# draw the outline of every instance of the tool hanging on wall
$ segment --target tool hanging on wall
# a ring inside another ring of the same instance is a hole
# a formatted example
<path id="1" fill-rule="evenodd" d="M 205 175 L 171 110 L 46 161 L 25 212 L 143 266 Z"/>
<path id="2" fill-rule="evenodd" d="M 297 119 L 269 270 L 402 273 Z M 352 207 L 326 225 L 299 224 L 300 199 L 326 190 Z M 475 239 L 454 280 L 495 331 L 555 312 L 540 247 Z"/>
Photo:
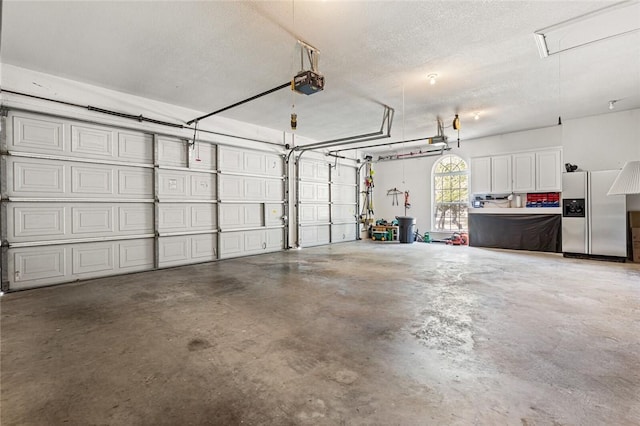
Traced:
<path id="1" fill-rule="evenodd" d="M 398 188 L 394 188 L 387 191 L 387 196 L 392 196 L 392 206 L 399 206 L 399 200 L 398 196 L 404 192 L 397 189 Z"/>
<path id="2" fill-rule="evenodd" d="M 407 208 L 408 210 L 411 206 L 409 199 L 409 191 L 405 191 L 404 194 L 404 199 L 405 217 L 407 213 Z"/>

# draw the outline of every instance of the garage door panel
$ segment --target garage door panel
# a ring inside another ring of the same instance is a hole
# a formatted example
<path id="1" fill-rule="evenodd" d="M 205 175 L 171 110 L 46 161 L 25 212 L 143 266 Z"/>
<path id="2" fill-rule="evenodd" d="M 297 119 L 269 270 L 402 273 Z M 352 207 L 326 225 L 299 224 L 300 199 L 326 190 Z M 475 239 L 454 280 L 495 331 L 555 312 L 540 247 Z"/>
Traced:
<path id="1" fill-rule="evenodd" d="M 328 202 L 329 200 L 329 194 L 330 190 L 328 185 L 318 185 L 317 188 L 317 200 L 315 201 Z"/>
<path id="2" fill-rule="evenodd" d="M 277 201 L 282 200 L 284 195 L 283 192 L 283 182 L 280 180 L 269 180 L 268 178 L 265 182 L 265 194 L 264 199 L 271 201 Z"/>
<path id="3" fill-rule="evenodd" d="M 309 182 L 301 182 L 300 185 L 300 192 L 299 190 L 300 201 L 307 202 L 319 202 L 324 203 L 329 201 L 329 188 L 328 184 Z"/>
<path id="4" fill-rule="evenodd" d="M 7 164 L 8 171 L 13 178 L 13 184 L 8 189 L 10 195 L 38 196 L 42 195 L 47 196 L 64 194 L 66 189 L 65 174 L 65 168 L 63 164 L 40 160 L 21 158 L 16 158 L 8 157 Z M 9 172 L 13 169 L 13 173 Z"/>
<path id="5" fill-rule="evenodd" d="M 64 132 L 63 122 L 51 119 L 36 119 L 18 116 L 12 116 L 13 130 L 13 137 L 10 141 L 10 149 L 22 151 L 41 153 L 59 153 L 64 152 L 65 148 L 64 139 Z"/>
<path id="6" fill-rule="evenodd" d="M 273 251 L 283 249 L 283 244 L 284 238 L 283 229 L 277 228 L 279 229 L 269 229 L 265 230 L 265 239 L 266 243 L 265 250 Z"/>
<path id="7" fill-rule="evenodd" d="M 203 234 L 201 235 L 197 235 L 191 236 L 191 256 L 194 261 L 214 261 L 217 257 L 217 234 Z"/>
<path id="8" fill-rule="evenodd" d="M 219 163 L 218 167 L 219 171 L 228 172 L 282 177 L 283 173 L 283 166 L 284 164 L 282 156 L 275 154 L 257 151 L 237 149 L 220 145 L 219 150 Z"/>
<path id="9" fill-rule="evenodd" d="M 166 267 L 183 265 L 213 261 L 217 259 L 217 234 L 210 234 L 188 235 L 181 236 L 159 237 L 159 267 Z"/>
<path id="10" fill-rule="evenodd" d="M 356 209 L 355 205 L 347 205 L 333 204 L 332 207 L 332 219 L 334 222 L 347 221 L 356 221 Z"/>
<path id="11" fill-rule="evenodd" d="M 306 179 L 313 180 L 316 176 L 315 167 L 316 169 L 316 163 L 314 162 L 301 160 L 299 163 L 299 177 L 302 179 Z"/>
<path id="12" fill-rule="evenodd" d="M 329 179 L 329 173 L 330 175 L 329 169 L 329 165 L 325 163 L 320 163 L 317 169 L 317 177 L 319 180 L 326 181 Z"/>
<path id="13" fill-rule="evenodd" d="M 220 257 L 223 258 L 239 256 L 243 254 L 244 250 L 244 236 L 242 232 L 229 232 L 227 233 L 222 233 L 219 235 L 220 241 Z"/>
<path id="14" fill-rule="evenodd" d="M 69 158 L 69 160 L 86 158 L 100 160 L 151 164 L 153 157 L 153 137 L 149 134 L 134 131 L 95 125 L 68 120 L 41 116 L 34 114 L 9 112 L 11 127 L 14 136 L 8 139 L 9 150 L 27 153 L 46 154 Z"/>
<path id="15" fill-rule="evenodd" d="M 93 234 L 114 233 L 114 222 L 113 218 L 114 212 L 114 208 L 110 206 L 95 206 L 93 207 L 71 207 L 72 225 L 72 232 L 74 236 L 79 236 L 83 234 Z"/>
<path id="16" fill-rule="evenodd" d="M 154 245 L 152 239 L 139 240 L 123 241 L 119 243 L 119 268 L 123 271 L 141 270 L 152 269 L 154 265 Z"/>
<path id="17" fill-rule="evenodd" d="M 266 243 L 264 240 L 264 231 L 260 230 L 261 231 L 247 231 L 243 232 L 244 236 L 244 248 L 246 252 L 252 252 L 264 250 Z"/>
<path id="18" fill-rule="evenodd" d="M 300 206 L 300 219 L 301 223 L 307 223 L 328 222 L 330 218 L 329 213 L 329 205 L 322 205 L 304 204 Z"/>
<path id="19" fill-rule="evenodd" d="M 191 204 L 163 203 L 158 206 L 158 224 L 159 232 L 183 232 L 209 230 L 215 230 L 217 226 L 217 208 L 215 204 Z"/>
<path id="20" fill-rule="evenodd" d="M 164 170 L 158 171 L 159 175 L 158 196 L 161 198 L 179 198 L 188 196 L 187 185 L 187 176 L 188 175 L 176 172 L 171 172 Z"/>
<path id="21" fill-rule="evenodd" d="M 331 193 L 332 201 L 334 202 L 351 203 L 355 203 L 355 187 L 351 186 L 339 185 L 332 185 L 331 189 Z"/>
<path id="22" fill-rule="evenodd" d="M 299 177 L 304 180 L 324 181 L 324 182 L 328 181 L 329 175 L 329 167 L 326 162 L 322 162 L 311 160 L 300 160 L 299 165 Z"/>
<path id="23" fill-rule="evenodd" d="M 142 169 L 124 168 L 118 168 L 118 196 L 129 198 L 151 198 L 153 195 L 153 170 L 149 169 Z"/>
<path id="24" fill-rule="evenodd" d="M 239 200 L 244 198 L 244 185 L 243 178 L 239 176 L 223 175 L 219 176 L 220 182 L 220 195 L 221 199 L 226 200 Z"/>
<path id="25" fill-rule="evenodd" d="M 217 165 L 216 154 L 216 146 L 209 143 L 204 143 L 198 142 L 194 148 L 195 152 L 193 154 L 193 160 L 190 164 L 190 168 L 194 169 L 203 170 L 216 170 Z"/>
<path id="26" fill-rule="evenodd" d="M 174 236 L 170 237 L 163 237 L 159 238 L 159 262 L 160 266 L 164 266 L 173 265 L 177 263 L 185 263 L 190 257 L 190 244 L 188 236 Z"/>
<path id="27" fill-rule="evenodd" d="M 317 206 L 313 205 L 308 205 L 302 204 L 299 206 L 300 212 L 300 223 L 310 223 L 317 222 Z"/>
<path id="28" fill-rule="evenodd" d="M 300 182 L 299 195 L 300 201 L 309 202 L 318 200 L 316 195 L 317 191 L 316 188 L 316 184 L 312 183 L 304 182 Z"/>
<path id="29" fill-rule="evenodd" d="M 265 155 L 261 153 L 255 152 L 244 152 L 243 154 L 244 160 L 243 171 L 249 172 L 257 174 L 263 174 L 266 172 L 265 161 Z"/>
<path id="30" fill-rule="evenodd" d="M 265 212 L 266 216 L 265 221 L 265 225 L 269 226 L 278 225 L 282 225 L 283 221 L 282 217 L 284 216 L 284 206 L 281 204 L 265 204 Z"/>
<path id="31" fill-rule="evenodd" d="M 329 201 L 329 184 L 306 182 L 300 182 L 300 201 L 307 202 L 317 202 L 324 203 Z"/>
<path id="32" fill-rule="evenodd" d="M 224 204 L 220 206 L 220 229 L 239 228 L 243 227 L 244 223 L 244 205 L 240 204 Z"/>
<path id="33" fill-rule="evenodd" d="M 342 224 L 332 225 L 331 238 L 331 242 L 352 241 L 356 239 L 356 232 L 357 228 L 355 223 L 353 224 Z"/>
<path id="34" fill-rule="evenodd" d="M 99 272 L 104 273 L 109 272 L 114 273 L 114 258 L 115 244 L 111 243 L 107 244 L 92 244 L 80 245 L 72 248 L 72 274 L 77 275 L 90 273 L 94 274 Z"/>
<path id="35" fill-rule="evenodd" d="M 119 161 L 125 161 L 138 162 L 144 164 L 151 164 L 153 160 L 153 136 L 149 134 L 120 132 L 118 135 L 118 152 L 117 154 Z"/>
<path id="36" fill-rule="evenodd" d="M 260 200 L 264 199 L 265 195 L 265 183 L 263 180 L 254 178 L 244 178 L 244 198 L 251 200 Z"/>
<path id="37" fill-rule="evenodd" d="M 306 247 L 318 245 L 327 244 L 330 242 L 330 225 L 322 225 L 320 226 L 304 226 L 300 227 L 300 242 L 302 246 Z"/>
<path id="38" fill-rule="evenodd" d="M 135 233 L 149 233 L 153 232 L 154 225 L 153 208 L 153 204 L 142 204 L 138 205 L 127 204 L 118 206 L 118 231 L 124 234 Z"/>
<path id="39" fill-rule="evenodd" d="M 265 157 L 265 173 L 270 176 L 276 176 L 281 177 L 284 173 L 283 166 L 284 168 L 284 162 L 281 156 L 267 154 Z"/>
<path id="40" fill-rule="evenodd" d="M 93 158 L 100 158 L 112 160 L 116 155 L 115 142 L 117 132 L 110 130 L 73 125 L 71 127 L 71 152 Z"/>
<path id="41" fill-rule="evenodd" d="M 160 165 L 176 167 L 187 167 L 187 145 L 185 141 L 175 138 L 159 137 L 157 138 L 158 152 L 158 164 Z"/>
<path id="42" fill-rule="evenodd" d="M 9 196 L 36 197 L 44 199 L 61 198 L 107 198 L 122 197 L 130 199 L 135 198 L 152 198 L 152 169 L 121 166 L 89 165 L 73 162 L 12 157 L 7 157 L 7 164 L 8 172 L 12 178 L 13 182 L 8 188 Z M 114 178 L 118 175 L 117 188 Z"/>
<path id="43" fill-rule="evenodd" d="M 114 195 L 113 180 L 114 170 L 110 168 L 100 167 L 71 166 L 71 170 L 72 186 L 71 191 L 75 194 L 80 194 L 84 196 L 88 194 L 94 195 L 98 194 L 103 195 Z"/>
<path id="44" fill-rule="evenodd" d="M 161 201 L 186 200 L 214 200 L 216 197 L 216 178 L 215 174 L 209 173 L 197 173 L 185 171 L 158 170 L 158 196 Z"/>
<path id="45" fill-rule="evenodd" d="M 224 204 L 220 206 L 220 229 L 237 229 L 262 226 L 263 223 L 262 216 L 263 211 L 262 204 L 257 203 L 249 204 L 232 204 Z"/>
<path id="46" fill-rule="evenodd" d="M 318 205 L 317 208 L 317 221 L 322 222 L 328 222 L 330 219 L 330 206 L 328 205 Z"/>
<path id="47" fill-rule="evenodd" d="M 219 152 L 220 160 L 220 164 L 218 169 L 222 171 L 237 172 L 242 172 L 244 167 L 244 160 L 243 151 L 235 149 L 221 146 Z"/>
<path id="48" fill-rule="evenodd" d="M 333 171 L 331 175 L 331 181 L 335 183 L 351 184 L 354 185 L 357 183 L 356 178 L 356 168 L 348 166 L 344 166 L 338 165 Z"/>
<path id="49" fill-rule="evenodd" d="M 220 198 L 223 200 L 236 201 L 234 200 L 242 201 L 243 200 L 256 202 L 265 201 L 281 201 L 283 196 L 283 187 L 282 180 L 278 179 L 268 179 L 230 175 L 219 175 L 220 183 Z"/>
<path id="50" fill-rule="evenodd" d="M 50 246 L 42 246 L 18 248 L 9 248 L 8 255 L 9 289 L 14 290 L 31 288 L 83 279 L 114 275 L 130 272 L 148 270 L 153 268 L 154 255 L 154 240 L 150 238 L 129 240 L 88 243 L 65 244 Z"/>
<path id="51" fill-rule="evenodd" d="M 10 257 L 13 261 L 9 266 L 10 280 L 17 283 L 33 281 L 62 279 L 66 276 L 67 253 L 64 247 L 60 246 L 56 247 L 33 249 L 28 248 L 12 250 Z"/>
<path id="52" fill-rule="evenodd" d="M 213 204 L 200 204 L 190 206 L 191 212 L 191 229 L 198 230 L 211 230 L 217 228 L 217 207 Z"/>
<path id="53" fill-rule="evenodd" d="M 7 218 L 8 240 L 11 242 L 30 241 L 28 240 L 37 241 L 42 239 L 59 238 L 64 238 L 66 234 L 66 228 L 65 224 L 66 214 L 66 209 L 62 206 L 47 206 L 30 204 L 28 205 L 10 204 L 7 209 Z"/>
<path id="54" fill-rule="evenodd" d="M 102 237 L 112 237 L 148 234 L 153 232 L 153 204 L 132 203 L 128 204 L 70 203 L 8 202 L 7 207 L 7 240 L 11 243 L 38 242 L 43 241 L 61 241 L 67 239 Z"/>
<path id="55" fill-rule="evenodd" d="M 215 199 L 216 195 L 215 186 L 215 180 L 216 178 L 214 174 L 194 174 L 190 176 L 191 182 L 191 191 L 190 196 L 194 199 L 199 199 L 208 200 Z"/>
<path id="56" fill-rule="evenodd" d="M 245 205 L 244 212 L 244 224 L 248 227 L 255 227 L 263 225 L 263 208 L 261 204 L 251 204 L 249 205 Z"/>
<path id="57" fill-rule="evenodd" d="M 189 206 L 178 204 L 160 204 L 158 208 L 158 224 L 159 232 L 187 231 L 189 227 Z"/>

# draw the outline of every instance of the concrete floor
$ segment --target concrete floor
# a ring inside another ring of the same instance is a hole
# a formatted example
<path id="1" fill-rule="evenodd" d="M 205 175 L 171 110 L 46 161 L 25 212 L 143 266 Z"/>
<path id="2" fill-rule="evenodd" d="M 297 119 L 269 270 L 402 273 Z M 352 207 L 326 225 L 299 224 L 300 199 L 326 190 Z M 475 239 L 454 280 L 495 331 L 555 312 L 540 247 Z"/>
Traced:
<path id="1" fill-rule="evenodd" d="M 1 425 L 187 425 L 191 424 L 362 425 L 510 424 L 515 425 L 640 425 L 640 265 L 565 259 L 557 255 L 421 244 L 404 245 L 363 241 L 104 279 L 5 295 L 2 299 Z"/>

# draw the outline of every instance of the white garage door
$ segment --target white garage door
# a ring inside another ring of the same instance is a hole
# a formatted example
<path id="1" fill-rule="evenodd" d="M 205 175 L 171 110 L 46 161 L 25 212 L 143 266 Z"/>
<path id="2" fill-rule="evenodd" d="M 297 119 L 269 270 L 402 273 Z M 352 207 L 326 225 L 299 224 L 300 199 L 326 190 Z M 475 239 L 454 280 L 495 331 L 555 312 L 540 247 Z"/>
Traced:
<path id="1" fill-rule="evenodd" d="M 219 178 L 218 184 L 219 196 L 220 259 L 282 250 L 284 246 L 284 176 L 283 159 L 281 155 L 253 150 L 243 150 L 220 145 L 218 162 Z"/>
<path id="2" fill-rule="evenodd" d="M 6 146 L 1 147 L 7 154 L 2 156 L 2 220 L 6 242 L 3 248 L 4 282 L 11 289 L 20 289 L 108 275 L 152 269 L 154 265 L 153 150 L 152 136 L 139 132 L 117 129 L 28 113 L 10 112 L 6 119 Z"/>
<path id="3" fill-rule="evenodd" d="M 284 179 L 283 156 L 276 153 L 219 146 L 212 144 L 144 133 L 32 113 L 11 111 L 5 120 L 6 138 L 1 139 L 0 222 L 2 226 L 2 290 L 15 290 L 110 275 L 181 265 L 282 250 L 284 238 Z"/>

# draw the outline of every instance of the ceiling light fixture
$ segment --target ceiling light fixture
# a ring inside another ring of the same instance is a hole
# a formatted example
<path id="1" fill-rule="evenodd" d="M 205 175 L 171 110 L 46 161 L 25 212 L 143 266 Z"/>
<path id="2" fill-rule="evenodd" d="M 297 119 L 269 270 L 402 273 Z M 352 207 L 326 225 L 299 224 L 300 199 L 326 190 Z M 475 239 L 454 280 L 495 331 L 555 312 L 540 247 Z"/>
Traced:
<path id="1" fill-rule="evenodd" d="M 474 118 L 475 120 L 479 120 L 480 118 L 480 116 L 478 112 L 474 113 Z"/>
<path id="2" fill-rule="evenodd" d="M 438 74 L 432 73 L 434 74 L 430 74 L 426 77 L 428 78 L 431 85 L 437 84 L 436 83 L 436 79 L 438 76 Z"/>

